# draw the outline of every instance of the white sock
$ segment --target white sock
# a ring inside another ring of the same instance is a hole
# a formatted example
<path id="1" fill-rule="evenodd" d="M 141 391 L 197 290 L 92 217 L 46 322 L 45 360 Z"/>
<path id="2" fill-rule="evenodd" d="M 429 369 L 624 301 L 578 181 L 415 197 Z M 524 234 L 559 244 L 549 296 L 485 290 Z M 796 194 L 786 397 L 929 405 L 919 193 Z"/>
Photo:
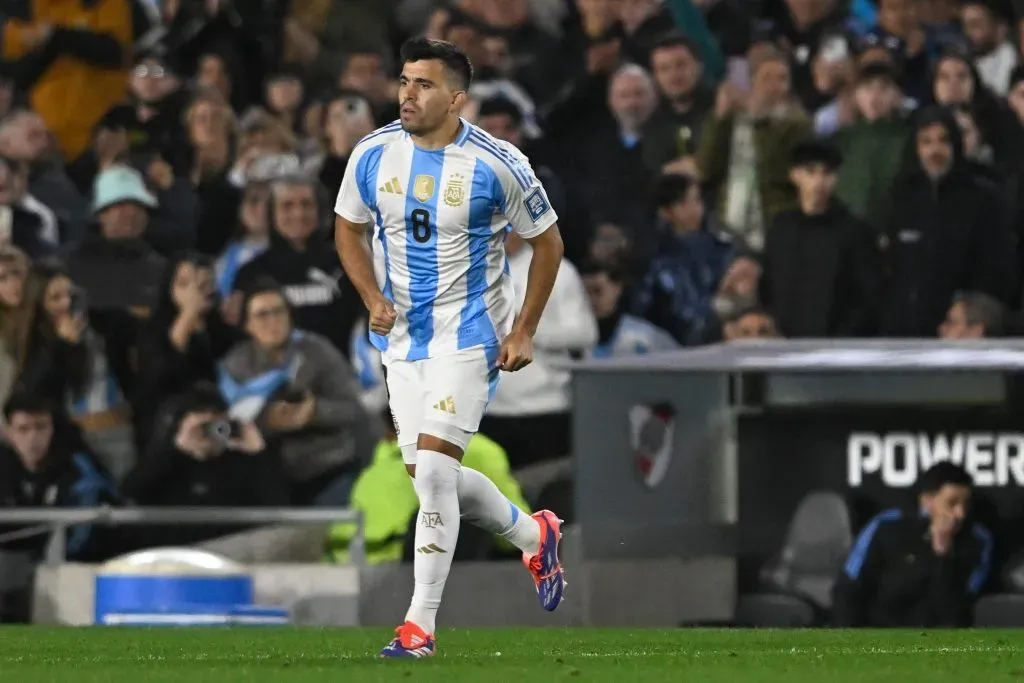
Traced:
<path id="1" fill-rule="evenodd" d="M 538 522 L 503 495 L 491 480 L 479 472 L 470 468 L 462 467 L 458 488 L 458 493 L 460 509 L 464 517 L 475 525 L 487 531 L 501 535 L 525 553 L 533 555 L 538 552 L 540 540 L 540 527 Z"/>
<path id="2" fill-rule="evenodd" d="M 422 450 L 417 452 L 416 474 L 414 484 L 420 503 L 420 510 L 415 529 L 414 590 L 411 605 L 406 616 L 406 621 L 411 621 L 430 635 L 435 631 L 435 621 L 457 542 L 460 522 L 458 487 L 461 464 L 455 459 L 438 452 Z"/>

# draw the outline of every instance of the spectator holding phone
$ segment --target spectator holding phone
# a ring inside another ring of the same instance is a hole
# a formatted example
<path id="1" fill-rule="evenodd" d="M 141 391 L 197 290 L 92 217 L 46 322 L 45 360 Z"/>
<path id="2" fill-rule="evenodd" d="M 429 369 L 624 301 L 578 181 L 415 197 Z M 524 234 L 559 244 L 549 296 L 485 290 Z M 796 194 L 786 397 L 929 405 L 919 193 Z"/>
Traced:
<path id="1" fill-rule="evenodd" d="M 241 336 L 223 320 L 217 305 L 213 260 L 201 254 L 190 252 L 181 255 L 167 267 L 157 309 L 141 331 L 139 341 L 139 376 L 138 391 L 134 401 L 139 443 L 148 443 L 152 422 L 161 402 L 199 381 L 215 381 L 216 364 Z"/>
<path id="2" fill-rule="evenodd" d="M 134 464 L 135 450 L 130 407 L 125 399 L 133 385 L 133 375 L 129 366 L 126 349 L 110 342 L 90 326 L 84 291 L 77 287 L 63 268 L 56 264 L 38 263 L 32 268 L 27 295 L 33 308 L 27 357 L 18 380 L 18 385 L 30 392 L 44 397 L 63 408 L 80 429 L 91 450 L 95 451 L 116 478 L 122 475 Z"/>
<path id="3" fill-rule="evenodd" d="M 378 424 L 364 408 L 359 397 L 360 387 L 354 372 L 340 352 L 323 336 L 294 329 L 289 307 L 280 286 L 270 278 L 257 278 L 245 295 L 242 324 L 251 339 L 236 346 L 225 358 L 220 371 L 220 387 L 234 414 L 254 419 L 268 437 L 279 443 L 286 476 L 292 487 L 293 504 L 347 505 L 351 487 L 381 434 Z"/>
<path id="4" fill-rule="evenodd" d="M 260 430 L 253 422 L 230 420 L 227 405 L 214 384 L 201 382 L 193 385 L 162 407 L 158 415 L 153 436 L 138 463 L 123 481 L 123 496 L 141 506 L 282 506 L 288 504 L 288 491 L 280 474 L 277 454 L 269 448 Z M 205 526 L 193 527 L 177 525 L 139 530 L 147 545 L 170 544 L 188 544 L 238 531 L 236 526 Z"/>

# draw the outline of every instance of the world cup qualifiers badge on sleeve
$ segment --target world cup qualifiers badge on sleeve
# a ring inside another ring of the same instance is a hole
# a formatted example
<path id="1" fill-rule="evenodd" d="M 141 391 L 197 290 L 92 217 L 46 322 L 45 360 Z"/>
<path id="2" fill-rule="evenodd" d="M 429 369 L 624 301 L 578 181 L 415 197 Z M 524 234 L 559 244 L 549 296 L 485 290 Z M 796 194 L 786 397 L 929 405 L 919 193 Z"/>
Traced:
<path id="1" fill-rule="evenodd" d="M 534 222 L 538 221 L 540 218 L 550 210 L 550 205 L 542 190 L 538 186 L 531 194 L 526 197 L 525 202 L 527 208 Z"/>

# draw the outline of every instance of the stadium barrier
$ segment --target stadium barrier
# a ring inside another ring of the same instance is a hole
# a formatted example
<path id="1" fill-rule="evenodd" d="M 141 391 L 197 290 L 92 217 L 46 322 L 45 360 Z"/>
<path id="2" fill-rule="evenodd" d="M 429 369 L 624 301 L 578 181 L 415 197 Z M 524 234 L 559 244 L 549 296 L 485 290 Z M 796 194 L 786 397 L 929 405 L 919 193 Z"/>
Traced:
<path id="1" fill-rule="evenodd" d="M 34 534 L 51 533 L 51 538 L 46 553 L 45 563 L 53 566 L 66 561 L 66 532 L 69 527 L 82 524 L 112 525 L 175 525 L 179 524 L 200 525 L 237 524 L 243 525 L 278 524 L 301 525 L 352 522 L 358 524 L 351 555 L 355 563 L 363 563 L 363 522 L 361 513 L 347 508 L 242 508 L 220 507 L 115 507 L 105 506 L 94 508 L 19 508 L 0 509 L 0 525 L 32 525 L 27 531 Z"/>

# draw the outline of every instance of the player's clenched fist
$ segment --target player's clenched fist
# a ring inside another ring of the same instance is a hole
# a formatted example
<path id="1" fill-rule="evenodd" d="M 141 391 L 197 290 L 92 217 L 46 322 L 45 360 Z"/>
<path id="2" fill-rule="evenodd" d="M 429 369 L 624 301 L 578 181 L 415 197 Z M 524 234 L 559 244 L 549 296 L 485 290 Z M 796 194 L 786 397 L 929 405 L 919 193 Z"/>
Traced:
<path id="1" fill-rule="evenodd" d="M 393 303 L 382 295 L 372 302 L 369 308 L 370 319 L 369 322 L 370 329 L 375 333 L 384 336 L 388 335 L 396 322 L 397 316 L 396 310 Z"/>
<path id="2" fill-rule="evenodd" d="M 508 372 L 514 372 L 528 366 L 532 361 L 532 338 L 524 332 L 513 330 L 502 343 L 497 361 L 498 367 Z"/>

